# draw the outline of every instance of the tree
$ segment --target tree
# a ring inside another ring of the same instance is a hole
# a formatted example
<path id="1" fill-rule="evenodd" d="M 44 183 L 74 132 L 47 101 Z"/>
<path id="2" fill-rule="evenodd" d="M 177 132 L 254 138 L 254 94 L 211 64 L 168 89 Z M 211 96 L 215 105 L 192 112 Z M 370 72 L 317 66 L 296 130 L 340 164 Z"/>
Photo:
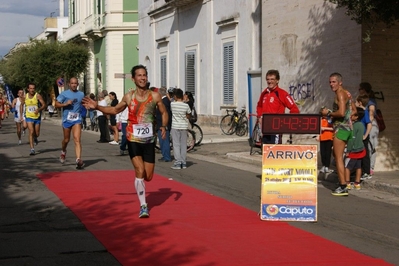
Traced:
<path id="1" fill-rule="evenodd" d="M 330 2 L 336 4 L 338 8 L 346 8 L 346 13 L 351 19 L 356 21 L 357 23 L 367 27 L 365 41 L 370 41 L 370 36 L 376 24 L 382 22 L 388 27 L 389 27 L 396 23 L 399 19 L 399 0 L 327 0 Z"/>
<path id="2" fill-rule="evenodd" d="M 62 76 L 68 79 L 74 76 L 78 76 L 87 70 L 90 58 L 90 53 L 86 47 L 70 42 L 52 42 L 41 40 L 33 40 L 28 44 L 19 48 L 8 57 L 0 62 L 0 72 L 3 77 L 5 82 L 14 86 L 25 88 L 27 83 L 32 82 L 36 83 L 38 92 L 46 96 L 51 87 L 52 88 L 58 78 Z"/>

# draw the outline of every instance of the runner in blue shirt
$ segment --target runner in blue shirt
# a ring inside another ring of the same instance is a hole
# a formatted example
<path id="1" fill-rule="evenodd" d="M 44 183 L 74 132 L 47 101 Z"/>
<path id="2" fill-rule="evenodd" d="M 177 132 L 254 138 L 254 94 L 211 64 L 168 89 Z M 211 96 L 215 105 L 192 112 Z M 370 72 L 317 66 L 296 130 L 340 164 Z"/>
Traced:
<path id="1" fill-rule="evenodd" d="M 83 161 L 81 159 L 81 153 L 82 149 L 81 144 L 81 122 L 82 124 L 81 108 L 85 108 L 82 105 L 82 100 L 84 97 L 84 93 L 78 90 L 78 86 L 79 84 L 77 78 L 74 77 L 69 80 L 69 90 L 63 91 L 57 98 L 55 104 L 55 108 L 63 108 L 62 117 L 63 136 L 64 136 L 62 143 L 62 149 L 60 157 L 60 162 L 63 164 L 65 161 L 66 153 L 66 149 L 70 139 L 71 130 L 75 144 L 76 162 L 76 169 L 82 169 L 84 165 Z"/>

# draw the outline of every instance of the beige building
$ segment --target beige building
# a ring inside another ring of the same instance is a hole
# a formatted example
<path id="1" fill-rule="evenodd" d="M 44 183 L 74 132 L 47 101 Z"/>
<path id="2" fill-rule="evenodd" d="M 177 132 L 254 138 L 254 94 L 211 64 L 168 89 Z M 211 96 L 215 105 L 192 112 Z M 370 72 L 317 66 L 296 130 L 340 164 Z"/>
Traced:
<path id="1" fill-rule="evenodd" d="M 370 42 L 363 42 L 365 28 L 357 24 L 346 16 L 343 9 L 338 9 L 332 4 L 319 0 L 294 1 L 262 0 L 262 76 L 271 68 L 279 69 L 282 77 L 280 83 L 294 98 L 300 105 L 301 113 L 316 113 L 322 105 L 331 106 L 335 95 L 330 91 L 328 81 L 329 75 L 334 72 L 342 73 L 344 86 L 356 97 L 358 93 L 358 86 L 360 82 L 366 81 L 371 83 L 377 95 L 377 106 L 382 110 L 387 127 L 385 131 L 379 134 L 378 156 L 375 170 L 398 170 L 399 134 L 399 121 L 395 114 L 398 97 L 397 86 L 399 50 L 399 26 L 388 29 L 381 25 L 374 30 Z M 303 137 L 297 136 L 299 142 Z"/>

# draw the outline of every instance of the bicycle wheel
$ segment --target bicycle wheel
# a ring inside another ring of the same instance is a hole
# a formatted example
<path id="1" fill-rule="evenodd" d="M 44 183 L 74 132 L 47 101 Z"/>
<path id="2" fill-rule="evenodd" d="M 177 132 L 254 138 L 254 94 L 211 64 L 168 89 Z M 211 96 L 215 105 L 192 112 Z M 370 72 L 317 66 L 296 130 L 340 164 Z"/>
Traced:
<path id="1" fill-rule="evenodd" d="M 250 147 L 251 145 L 250 151 L 250 155 L 256 154 L 255 153 L 254 148 L 258 147 L 257 144 L 258 140 L 262 137 L 260 136 L 259 135 L 259 124 L 256 124 L 252 132 L 252 138 L 250 140 Z"/>
<path id="2" fill-rule="evenodd" d="M 194 147 L 196 142 L 195 136 L 195 132 L 189 129 L 187 131 L 187 152 L 191 151 Z"/>
<path id="3" fill-rule="evenodd" d="M 203 132 L 199 125 L 195 124 L 192 124 L 192 130 L 194 131 L 195 135 L 196 142 L 195 144 L 196 146 L 200 145 L 201 141 L 202 143 L 203 136 Z"/>
<path id="4" fill-rule="evenodd" d="M 248 132 L 248 120 L 246 116 L 242 116 L 237 126 L 235 134 L 239 136 L 243 136 L 247 134 Z"/>
<path id="5" fill-rule="evenodd" d="M 235 133 L 236 129 L 236 123 L 234 117 L 234 115 L 228 115 L 230 114 L 226 115 L 222 118 L 220 123 L 220 127 L 223 133 L 227 135 L 231 135 Z"/>

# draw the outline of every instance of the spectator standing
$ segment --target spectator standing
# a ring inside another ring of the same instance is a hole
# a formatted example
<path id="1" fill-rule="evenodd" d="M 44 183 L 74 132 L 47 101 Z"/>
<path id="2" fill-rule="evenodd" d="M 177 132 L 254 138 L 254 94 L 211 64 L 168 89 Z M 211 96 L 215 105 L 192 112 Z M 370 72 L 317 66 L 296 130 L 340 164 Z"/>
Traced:
<path id="1" fill-rule="evenodd" d="M 50 103 L 47 108 L 50 118 L 52 118 L 53 114 L 54 116 L 55 107 L 51 104 L 53 103 Z"/>
<path id="2" fill-rule="evenodd" d="M 92 131 L 94 130 L 94 126 L 96 123 L 96 110 L 90 109 L 89 110 L 90 126 Z M 95 95 L 92 93 L 90 93 L 89 96 L 90 99 L 95 100 Z"/>
<path id="3" fill-rule="evenodd" d="M 183 91 L 180 89 L 174 89 L 174 100 L 171 104 L 172 120 L 171 132 L 173 144 L 174 154 L 175 161 L 171 168 L 174 169 L 183 169 L 187 168 L 186 162 L 187 146 L 187 139 L 188 119 L 190 116 L 191 112 L 190 108 L 187 103 L 183 103 Z"/>
<path id="4" fill-rule="evenodd" d="M 171 106 L 171 102 L 167 95 L 167 91 L 165 87 L 162 87 L 158 90 L 162 98 L 162 101 L 165 107 L 168 114 L 168 119 L 166 131 L 166 136 L 164 140 L 162 137 L 162 132 L 161 128 L 162 124 L 162 117 L 161 113 L 157 107 L 156 114 L 156 118 L 157 122 L 156 125 L 158 138 L 162 156 L 158 161 L 163 162 L 169 162 L 173 159 L 171 159 L 170 140 L 170 134 L 172 119 Z"/>
<path id="5" fill-rule="evenodd" d="M 321 167 L 320 172 L 327 174 L 332 172 L 329 168 L 330 166 L 333 141 L 333 135 L 334 137 L 332 122 L 327 116 L 322 116 L 321 121 L 321 133 L 318 137 L 319 142 L 320 140 L 320 152 L 322 164 L 322 169 Z"/>
<path id="6" fill-rule="evenodd" d="M 284 114 L 287 107 L 290 111 L 290 113 L 299 113 L 299 109 L 292 98 L 285 90 L 281 89 L 278 85 L 280 79 L 280 75 L 278 70 L 269 70 L 266 74 L 267 87 L 261 94 L 258 101 L 256 111 L 257 109 L 257 114 L 260 124 L 262 121 L 262 114 Z M 282 135 L 263 135 L 262 140 L 262 144 L 282 144 Z"/>
<path id="7" fill-rule="evenodd" d="M 119 145 L 119 131 L 116 122 L 116 115 L 110 115 L 110 123 L 111 129 L 113 132 L 113 136 L 114 140 L 110 142 L 109 143 L 109 144 L 114 145 Z M 114 92 L 110 92 L 109 95 L 111 102 L 110 106 L 115 107 L 119 102 L 117 98 L 117 96 Z"/>
<path id="8" fill-rule="evenodd" d="M 124 155 L 124 154 L 127 149 L 127 145 L 126 130 L 128 118 L 128 108 L 125 108 L 124 110 L 116 115 L 116 119 L 118 124 L 121 124 L 121 132 L 122 134 L 120 146 L 120 155 Z"/>
<path id="9" fill-rule="evenodd" d="M 87 115 L 87 110 L 86 108 L 82 106 L 81 108 L 82 124 L 82 131 L 87 129 L 87 123 L 86 119 Z"/>
<path id="10" fill-rule="evenodd" d="M 360 120 L 365 128 L 363 139 L 364 147 L 366 147 L 366 154 L 367 155 L 362 158 L 362 178 L 371 176 L 370 173 L 371 168 L 370 163 L 370 152 L 368 148 L 370 140 L 369 135 L 371 131 L 372 127 L 372 124 L 370 120 L 369 111 L 367 107 L 366 107 L 369 101 L 369 97 L 365 94 L 363 95 L 359 95 L 356 99 L 356 104 L 357 108 L 359 108 L 363 109 L 364 116 L 363 114 L 363 116 Z"/>
<path id="11" fill-rule="evenodd" d="M 377 122 L 375 118 L 376 114 L 377 106 L 375 96 L 370 83 L 366 82 L 359 83 L 359 95 L 368 95 L 369 99 L 365 109 L 368 110 L 369 118 L 372 126 L 369 135 L 369 145 L 365 146 L 369 148 L 370 162 L 370 168 L 369 175 L 363 173 L 362 180 L 371 179 L 374 171 L 376 160 L 377 155 L 376 150 L 378 146 L 378 140 L 379 130 Z"/>
<path id="12" fill-rule="evenodd" d="M 107 138 L 107 136 L 106 132 L 109 131 L 108 128 L 107 123 L 107 119 L 106 117 L 101 110 L 97 109 L 98 126 L 100 131 L 100 139 L 96 142 L 101 143 L 109 143 L 109 138 Z M 106 107 L 107 105 L 105 98 L 104 100 L 104 95 L 102 92 L 98 94 L 98 106 Z"/>

